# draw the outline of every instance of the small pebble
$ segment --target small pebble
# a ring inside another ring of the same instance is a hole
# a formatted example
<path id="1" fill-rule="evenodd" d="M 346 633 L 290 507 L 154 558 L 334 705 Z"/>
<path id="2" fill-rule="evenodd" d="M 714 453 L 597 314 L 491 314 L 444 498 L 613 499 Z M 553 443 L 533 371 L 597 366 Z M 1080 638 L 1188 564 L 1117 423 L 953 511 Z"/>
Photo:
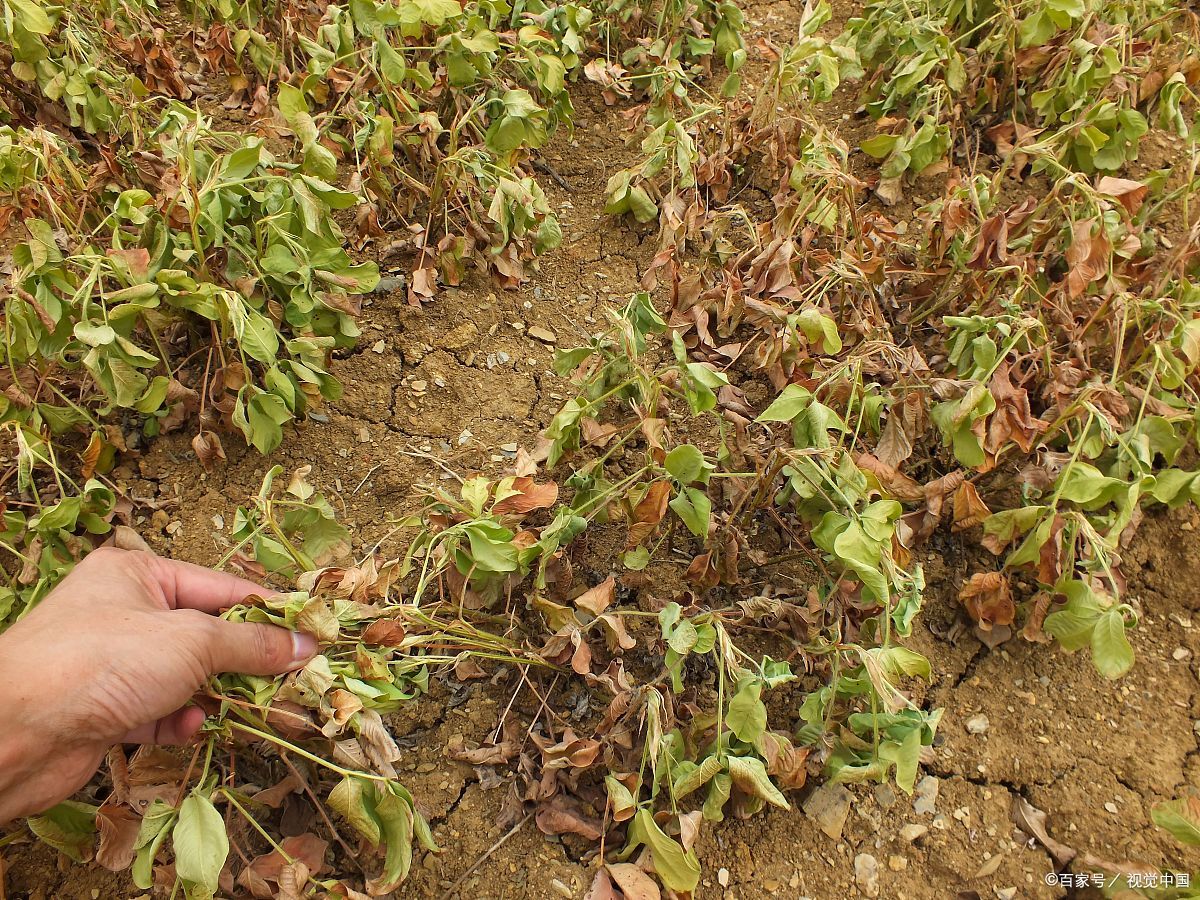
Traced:
<path id="1" fill-rule="evenodd" d="M 723 887 L 728 887 L 730 880 L 730 874 L 728 868 L 722 867 L 718 870 L 717 877 L 718 883 Z"/>
<path id="2" fill-rule="evenodd" d="M 966 730 L 971 734 L 978 735 L 985 733 L 991 725 L 986 715 L 980 714 L 973 717 L 966 722 Z"/>
<path id="3" fill-rule="evenodd" d="M 1115 803 L 1110 801 L 1104 804 L 1104 809 L 1111 814 L 1115 815 L 1119 813 L 1119 809 Z"/>
<path id="4" fill-rule="evenodd" d="M 899 834 L 902 840 L 908 843 L 913 843 L 927 834 L 929 829 L 926 825 L 913 823 L 903 826 L 900 830 Z"/>
<path id="5" fill-rule="evenodd" d="M 1191 656 L 1191 652 L 1187 648 L 1179 647 L 1173 651 L 1172 658 L 1177 661 L 1182 661 L 1187 659 Z"/>
<path id="6" fill-rule="evenodd" d="M 855 882 L 864 895 L 869 898 L 879 897 L 878 862 L 874 856 L 864 853 L 859 853 L 854 859 Z"/>

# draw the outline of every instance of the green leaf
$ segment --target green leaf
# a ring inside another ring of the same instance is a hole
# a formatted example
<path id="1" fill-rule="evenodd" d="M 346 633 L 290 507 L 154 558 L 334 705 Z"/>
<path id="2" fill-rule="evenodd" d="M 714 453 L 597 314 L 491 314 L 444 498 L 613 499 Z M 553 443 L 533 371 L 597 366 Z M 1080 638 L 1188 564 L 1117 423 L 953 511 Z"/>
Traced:
<path id="1" fill-rule="evenodd" d="M 153 883 L 153 868 L 159 849 L 171 832 L 171 827 L 176 820 L 177 810 L 161 799 L 155 799 L 143 815 L 134 845 L 137 854 L 131 869 L 131 875 L 135 885 L 143 890 L 149 889 Z"/>
<path id="2" fill-rule="evenodd" d="M 1105 678 L 1114 679 L 1119 678 L 1128 672 L 1134 661 L 1134 653 L 1127 638 L 1124 615 L 1119 607 L 1113 607 L 1104 612 L 1095 624 L 1091 634 L 1091 643 L 1094 666 Z"/>
<path id="3" fill-rule="evenodd" d="M 726 715 L 726 723 L 728 727 L 740 741 L 753 744 L 765 731 L 767 724 L 767 710 L 760 697 L 762 686 L 756 679 L 748 678 L 743 681 L 729 703 Z"/>
<path id="4" fill-rule="evenodd" d="M 667 638 L 667 645 L 681 655 L 687 655 L 697 643 L 698 636 L 696 627 L 687 619 L 681 621 L 672 629 L 670 634 Z"/>
<path id="5" fill-rule="evenodd" d="M 746 757 L 730 756 L 727 761 L 729 774 L 733 781 L 742 791 L 783 809 L 791 809 L 785 797 L 771 781 L 761 760 L 755 757 Z"/>
<path id="6" fill-rule="evenodd" d="M 672 770 L 672 794 L 677 799 L 683 798 L 706 784 L 715 776 L 723 770 L 724 766 L 720 759 L 715 756 L 708 756 L 699 764 L 685 759 Z"/>
<path id="7" fill-rule="evenodd" d="M 90 347 L 99 347 L 114 343 L 116 339 L 116 332 L 108 324 L 92 324 L 85 321 L 80 321 L 75 324 L 73 331 L 75 338 Z"/>
<path id="8" fill-rule="evenodd" d="M 518 567 L 518 556 L 516 547 L 512 543 L 512 533 L 507 529 L 495 523 L 483 521 L 469 523 L 465 529 L 469 540 L 472 562 L 482 571 L 498 573 L 504 573 L 516 571 Z"/>
<path id="9" fill-rule="evenodd" d="M 889 740 L 881 744 L 878 754 L 881 758 L 895 765 L 895 778 L 897 785 L 907 794 L 912 795 L 917 773 L 922 744 L 920 727 L 908 731 L 900 741 Z"/>
<path id="10" fill-rule="evenodd" d="M 813 399 L 812 393 L 806 388 L 798 384 L 789 384 L 781 393 L 755 421 L 762 422 L 789 422 L 793 420 L 809 406 Z"/>
<path id="11" fill-rule="evenodd" d="M 29 818 L 27 822 L 30 829 L 41 841 L 62 852 L 77 862 L 84 862 L 92 858 L 96 831 L 95 821 L 96 807 L 76 801 L 63 801 L 41 815 Z"/>
<path id="12" fill-rule="evenodd" d="M 386 850 L 384 870 L 374 888 L 382 894 L 392 890 L 407 877 L 411 867 L 413 855 L 414 810 L 410 800 L 398 794 L 389 787 L 383 790 L 375 811 L 382 825 L 383 838 Z"/>
<path id="13" fill-rule="evenodd" d="M 171 834 L 177 875 L 189 889 L 189 895 L 198 890 L 208 897 L 215 895 L 219 887 L 219 877 L 229 852 L 229 844 L 223 819 L 209 798 L 193 790 L 180 806 L 178 819 Z"/>
<path id="14" fill-rule="evenodd" d="M 1155 804 L 1151 810 L 1151 819 L 1157 826 L 1166 830 L 1178 841 L 1187 846 L 1200 846 L 1200 797 L 1190 796 L 1170 801 L 1166 801 Z"/>
<path id="15" fill-rule="evenodd" d="M 708 532 L 711 513 L 711 502 L 705 492 L 695 488 L 687 487 L 677 495 L 669 501 L 669 506 L 681 519 L 692 534 L 698 537 L 705 537 Z"/>
<path id="16" fill-rule="evenodd" d="M 623 563 L 626 568 L 635 571 L 640 571 L 646 568 L 650 560 L 650 551 L 644 546 L 639 546 L 625 553 L 623 557 Z"/>
<path id="17" fill-rule="evenodd" d="M 370 782 L 365 779 L 347 775 L 330 793 L 328 798 L 329 806 L 349 822 L 351 826 L 371 844 L 378 847 L 382 841 L 382 826 L 374 811 L 373 790 Z"/>
<path id="18" fill-rule="evenodd" d="M 723 808 L 728 801 L 732 790 L 732 778 L 726 773 L 720 772 L 712 778 L 707 796 L 702 807 L 702 812 L 705 819 L 709 821 L 720 822 L 724 817 Z"/>
<path id="19" fill-rule="evenodd" d="M 17 23 L 23 28 L 33 34 L 47 36 L 53 32 L 53 23 L 40 3 L 30 0 L 6 0 L 7 5 L 12 12 Z"/>
<path id="20" fill-rule="evenodd" d="M 689 484 L 699 479 L 704 469 L 705 460 L 701 451 L 693 445 L 685 444 L 674 448 L 665 457 L 664 466 L 669 473 L 677 480 L 683 484 Z"/>
<path id="21" fill-rule="evenodd" d="M 690 893 L 695 890 L 700 878 L 700 866 L 694 851 L 684 851 L 681 845 L 668 836 L 655 822 L 652 813 L 643 807 L 635 816 L 629 828 L 629 842 L 631 846 L 646 844 L 653 854 L 654 869 L 665 886 L 675 891 Z"/>

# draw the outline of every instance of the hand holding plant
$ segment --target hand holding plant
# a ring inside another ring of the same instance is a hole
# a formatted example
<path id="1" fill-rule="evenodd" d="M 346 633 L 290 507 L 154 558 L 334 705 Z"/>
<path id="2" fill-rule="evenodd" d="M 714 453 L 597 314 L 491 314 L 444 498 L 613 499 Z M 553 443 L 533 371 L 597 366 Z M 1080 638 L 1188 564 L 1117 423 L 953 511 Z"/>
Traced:
<path id="1" fill-rule="evenodd" d="M 102 548 L 92 553 L 44 600 L 0 638 L 0 822 L 40 811 L 73 794 L 88 782 L 113 744 L 120 742 L 176 744 L 188 741 L 205 720 L 202 709 L 185 706 L 210 676 L 227 670 L 269 676 L 303 666 L 317 651 L 314 638 L 271 625 L 228 622 L 214 614 L 262 591 L 256 584 L 225 574 L 139 552 Z"/>

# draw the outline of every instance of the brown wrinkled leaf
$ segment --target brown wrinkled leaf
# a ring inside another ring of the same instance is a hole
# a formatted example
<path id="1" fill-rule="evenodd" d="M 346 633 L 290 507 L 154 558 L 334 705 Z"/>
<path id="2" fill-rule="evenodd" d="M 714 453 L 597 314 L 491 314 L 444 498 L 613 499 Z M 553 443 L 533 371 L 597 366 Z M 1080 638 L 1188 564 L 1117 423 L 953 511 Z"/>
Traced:
<path id="1" fill-rule="evenodd" d="M 761 741 L 760 749 L 766 762 L 767 771 L 781 791 L 796 790 L 804 786 L 807 776 L 806 761 L 810 752 L 809 748 L 796 748 L 787 735 L 777 732 L 766 732 Z"/>
<path id="2" fill-rule="evenodd" d="M 82 465 L 81 474 L 84 479 L 90 479 L 95 472 L 105 446 L 105 442 L 98 431 L 93 431 L 87 446 L 81 455 Z"/>
<path id="3" fill-rule="evenodd" d="M 641 543 L 654 529 L 665 515 L 670 497 L 670 483 L 666 481 L 659 481 L 652 484 L 634 510 L 634 520 L 630 525 L 627 547 L 632 548 Z"/>
<path id="4" fill-rule="evenodd" d="M 1096 184 L 1096 191 L 1114 198 L 1122 205 L 1131 216 L 1138 212 L 1148 191 L 1148 187 L 1139 182 L 1128 179 L 1110 176 L 1102 176 Z"/>
<path id="5" fill-rule="evenodd" d="M 494 745 L 468 749 L 460 735 L 456 735 L 454 739 L 446 746 L 446 754 L 452 759 L 477 765 L 500 765 L 510 761 L 516 757 L 520 749 L 517 741 L 509 739 L 507 735 L 500 743 Z"/>
<path id="6" fill-rule="evenodd" d="M 257 857 L 238 875 L 238 884 L 250 890 L 256 898 L 276 898 L 275 892 L 270 890 L 268 883 L 275 882 L 279 888 L 279 896 L 298 897 L 304 893 L 297 893 L 297 876 L 303 874 L 298 886 L 302 889 L 309 875 L 320 875 L 326 868 L 325 857 L 328 846 L 327 842 L 314 834 L 307 832 L 296 836 L 284 838 L 280 845 L 284 852 L 296 862 L 294 866 L 277 850 Z M 304 872 L 296 871 L 302 867 Z"/>
<path id="7" fill-rule="evenodd" d="M 602 868 L 598 869 L 588 892 L 584 895 L 584 900 L 622 900 L 622 896 L 614 888 L 611 880 L 606 870 Z M 588 63 L 589 67 L 593 63 Z"/>
<path id="8" fill-rule="evenodd" d="M 617 426 L 610 423 L 601 424 L 591 417 L 585 417 L 580 420 L 580 427 L 584 443 L 593 447 L 604 448 L 621 431 Z"/>
<path id="9" fill-rule="evenodd" d="M 980 497 L 973 483 L 964 480 L 953 494 L 953 530 L 959 531 L 971 528 L 981 524 L 986 517 L 990 515 L 990 511 Z"/>
<path id="10" fill-rule="evenodd" d="M 253 795 L 252 799 L 257 803 L 263 804 L 272 809 L 278 809 L 288 796 L 301 790 L 303 786 L 302 782 L 294 774 L 290 774 L 273 786 L 262 790 Z"/>
<path id="11" fill-rule="evenodd" d="M 889 465 L 884 463 L 872 454 L 860 453 L 855 458 L 856 465 L 861 469 L 874 475 L 880 486 L 890 497 L 902 501 L 914 501 L 926 499 L 925 488 L 911 478 Z"/>
<path id="12" fill-rule="evenodd" d="M 153 553 L 152 547 L 133 529 L 125 525 L 115 525 L 106 544 L 124 550 L 135 550 Z"/>
<path id="13" fill-rule="evenodd" d="M 980 229 L 972 257 L 967 263 L 968 267 L 977 271 L 983 271 L 1004 265 L 1008 259 L 1008 224 L 1006 215 L 999 211 L 986 220 Z"/>
<path id="14" fill-rule="evenodd" d="M 539 830 L 548 835 L 565 834 L 576 834 L 590 841 L 598 841 L 602 833 L 600 821 L 582 812 L 579 802 L 572 798 L 559 795 L 552 798 L 539 807 L 535 815 L 535 822 Z"/>
<path id="15" fill-rule="evenodd" d="M 598 617 L 612 604 L 615 598 L 615 578 L 611 574 L 605 581 L 589 589 L 573 600 L 574 604 L 592 615 Z"/>
<path id="16" fill-rule="evenodd" d="M 1046 813 L 1036 808 L 1020 796 L 1014 796 L 1012 811 L 1013 821 L 1021 830 L 1035 838 L 1044 846 L 1062 867 L 1068 864 L 1077 856 L 1077 851 L 1070 847 L 1057 841 L 1049 836 L 1046 824 Z"/>
<path id="17" fill-rule="evenodd" d="M 99 840 L 95 858 L 98 863 L 113 872 L 122 871 L 131 865 L 135 855 L 134 846 L 140 826 L 141 819 L 126 807 L 107 803 L 97 810 L 96 823 L 99 833 Z"/>
<path id="18" fill-rule="evenodd" d="M 621 616 L 617 614 L 604 614 L 597 618 L 605 630 L 606 642 L 610 651 L 614 652 L 618 649 L 623 650 L 630 650 L 637 646 L 637 642 L 635 638 L 628 634 Z"/>
<path id="19" fill-rule="evenodd" d="M 552 507 L 557 500 L 559 492 L 558 486 L 554 481 L 538 485 L 531 476 L 519 476 L 513 479 L 512 488 L 516 493 L 499 501 L 493 508 L 493 512 L 499 515 L 512 514 L 523 515 L 533 510 Z"/>
<path id="20" fill-rule="evenodd" d="M 389 647 L 397 647 L 402 645 L 407 633 L 405 628 L 399 620 L 393 619 L 378 619 L 373 622 L 363 631 L 361 639 L 363 643 Z"/>
<path id="21" fill-rule="evenodd" d="M 460 656 L 455 662 L 454 667 L 455 677 L 462 681 L 477 679 L 488 678 L 487 674 L 475 659 L 469 656 Z"/>
<path id="22" fill-rule="evenodd" d="M 925 430 L 925 402 L 921 392 L 909 391 L 900 403 L 892 405 L 874 456 L 882 463 L 893 468 L 897 467 L 912 455 L 915 441 Z"/>
<path id="23" fill-rule="evenodd" d="M 1026 454 L 1031 452 L 1037 436 L 1047 427 L 1047 423 L 1032 415 L 1027 391 L 1012 382 L 1010 366 L 1004 361 L 998 365 L 988 388 L 996 401 L 996 409 L 988 420 L 983 447 L 993 457 L 1005 443 L 1011 440 Z"/>
<path id="24" fill-rule="evenodd" d="M 1066 253 L 1066 258 L 1069 268 L 1066 281 L 1068 297 L 1073 299 L 1082 295 L 1088 286 L 1107 272 L 1112 250 L 1112 246 L 1102 225 L 1095 218 L 1074 223 L 1072 242 Z"/>
<path id="25" fill-rule="evenodd" d="M 226 455 L 218 435 L 214 432 L 202 429 L 191 441 L 192 448 L 205 471 L 212 473 L 214 460 L 226 461 Z"/>
<path id="26" fill-rule="evenodd" d="M 658 886 L 648 874 L 639 867 L 631 863 L 616 863 L 605 866 L 608 872 L 619 887 L 624 896 L 625 900 L 661 900 L 661 892 Z"/>
<path id="27" fill-rule="evenodd" d="M 973 620 L 985 631 L 996 625 L 1011 625 L 1015 618 L 1015 605 L 1012 599 L 1010 586 L 1004 572 L 974 573 L 961 589 L 958 597 Z"/>
<path id="28" fill-rule="evenodd" d="M 1044 621 L 1051 605 L 1052 598 L 1049 593 L 1043 591 L 1034 596 L 1033 607 L 1022 630 L 1022 636 L 1028 641 L 1038 643 L 1049 643 L 1051 638 L 1044 633 L 1043 628 Z"/>
<path id="29" fill-rule="evenodd" d="M 600 741 L 593 739 L 584 739 L 577 736 L 572 729 L 567 728 L 559 742 L 551 744 L 536 734 L 532 736 L 534 741 L 542 752 L 543 767 L 547 769 L 577 768 L 584 769 L 590 767 L 597 757 L 601 748 Z"/>
<path id="30" fill-rule="evenodd" d="M 703 813 L 699 810 L 695 810 L 686 814 L 682 813 L 678 815 L 678 821 L 680 833 L 679 842 L 685 851 L 691 850 L 698 838 L 701 824 L 703 820 Z"/>

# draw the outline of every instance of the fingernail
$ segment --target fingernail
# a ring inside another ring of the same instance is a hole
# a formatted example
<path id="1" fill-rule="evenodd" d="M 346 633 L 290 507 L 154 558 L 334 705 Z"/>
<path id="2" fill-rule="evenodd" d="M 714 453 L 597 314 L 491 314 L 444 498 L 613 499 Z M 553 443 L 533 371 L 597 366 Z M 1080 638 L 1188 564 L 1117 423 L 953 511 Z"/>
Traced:
<path id="1" fill-rule="evenodd" d="M 316 639 L 311 634 L 295 631 L 291 633 L 292 643 L 292 661 L 294 665 L 299 666 L 305 664 L 317 654 L 318 647 Z"/>

